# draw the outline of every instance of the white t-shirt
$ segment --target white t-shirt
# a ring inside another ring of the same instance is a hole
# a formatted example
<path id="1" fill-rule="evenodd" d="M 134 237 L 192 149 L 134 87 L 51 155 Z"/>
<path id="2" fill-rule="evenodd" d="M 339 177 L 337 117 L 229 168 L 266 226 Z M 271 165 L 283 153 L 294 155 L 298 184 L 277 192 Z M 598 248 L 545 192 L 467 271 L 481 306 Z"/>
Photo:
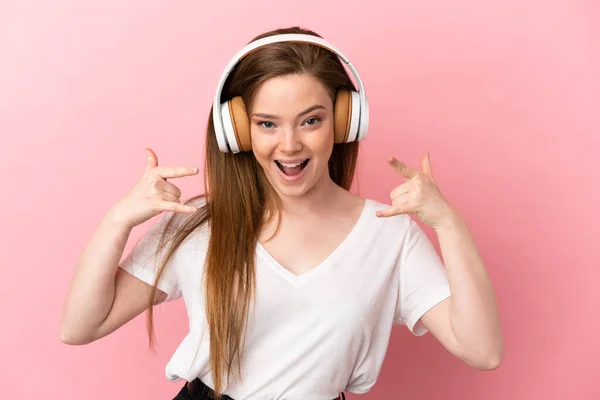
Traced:
<path id="1" fill-rule="evenodd" d="M 256 312 L 251 305 L 242 369 L 243 382 L 233 381 L 223 392 L 235 399 L 269 400 L 292 399 L 331 400 L 343 391 L 358 393 L 367 392 L 376 382 L 387 348 L 393 325 L 404 325 L 415 335 L 421 336 L 428 331 L 417 321 L 427 311 L 450 295 L 446 271 L 438 254 L 425 234 L 411 217 L 406 215 L 378 218 L 374 213 L 389 206 L 367 198 L 361 216 L 347 237 L 320 265 L 299 277 L 285 269 L 258 243 L 256 250 Z M 189 320 L 189 332 L 177 348 L 166 366 L 166 378 L 172 381 L 200 379 L 210 387 L 214 387 L 209 364 L 209 338 L 204 303 L 204 293 L 201 288 L 203 266 L 208 244 L 209 227 L 205 224 L 186 239 L 170 261 L 158 287 L 168 294 L 167 302 L 183 297 Z M 121 267 L 145 282 L 153 284 L 156 263 L 148 258 L 155 251 L 161 224 L 173 213 L 164 213 L 159 223 L 155 223 L 123 261 Z"/>

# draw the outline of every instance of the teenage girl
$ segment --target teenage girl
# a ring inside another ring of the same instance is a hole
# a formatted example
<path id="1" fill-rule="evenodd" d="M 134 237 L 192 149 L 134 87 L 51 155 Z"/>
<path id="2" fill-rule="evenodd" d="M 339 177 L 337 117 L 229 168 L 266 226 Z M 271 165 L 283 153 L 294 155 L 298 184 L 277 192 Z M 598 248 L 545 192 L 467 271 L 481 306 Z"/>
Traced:
<path id="1" fill-rule="evenodd" d="M 68 291 L 61 327 L 61 341 L 70 344 L 86 344 L 106 336 L 147 309 L 152 344 L 152 307 L 182 297 L 189 317 L 189 331 L 166 366 L 167 379 L 185 381 L 175 399 L 296 399 L 327 400 L 344 397 L 344 392 L 366 393 L 376 382 L 394 325 L 404 325 L 416 336 L 430 332 L 448 351 L 474 368 L 487 370 L 498 367 L 503 351 L 500 324 L 492 286 L 465 221 L 439 191 L 426 153 L 419 168 L 411 168 L 392 157 L 387 161 L 406 181 L 391 190 L 390 205 L 350 193 L 360 141 L 366 137 L 369 118 L 366 96 L 356 69 L 342 53 L 313 32 L 295 27 L 263 33 L 235 55 L 223 74 L 217 90 L 206 131 L 205 193 L 182 203 L 180 190 L 171 180 L 199 173 L 196 167 L 159 165 L 154 151 L 147 149 L 147 167 L 136 186 L 110 209 L 81 256 Z M 159 214 L 163 214 L 122 261 L 124 249 L 132 228 Z M 413 217 L 434 229 L 441 247 L 441 258 Z M 359 88 L 355 88 L 344 65 L 352 72 Z"/>

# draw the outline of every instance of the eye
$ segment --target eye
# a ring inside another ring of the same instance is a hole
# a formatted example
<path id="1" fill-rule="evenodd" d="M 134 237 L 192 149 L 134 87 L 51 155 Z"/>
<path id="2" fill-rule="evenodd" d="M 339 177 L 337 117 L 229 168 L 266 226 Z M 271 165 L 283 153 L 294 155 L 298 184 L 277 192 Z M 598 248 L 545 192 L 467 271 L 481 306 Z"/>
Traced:
<path id="1" fill-rule="evenodd" d="M 264 128 L 269 129 L 273 128 L 274 126 L 274 124 L 272 122 L 268 121 L 261 121 L 263 122 L 259 122 L 258 125 Z"/>
<path id="2" fill-rule="evenodd" d="M 314 117 L 306 120 L 306 124 L 310 126 L 316 125 L 320 120 L 319 118 L 315 117 Z"/>

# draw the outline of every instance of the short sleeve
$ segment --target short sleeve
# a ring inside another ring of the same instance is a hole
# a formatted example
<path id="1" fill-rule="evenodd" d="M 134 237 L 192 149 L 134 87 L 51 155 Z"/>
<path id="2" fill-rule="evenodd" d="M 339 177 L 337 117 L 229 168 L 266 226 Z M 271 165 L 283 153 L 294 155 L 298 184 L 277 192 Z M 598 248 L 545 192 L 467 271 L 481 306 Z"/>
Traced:
<path id="1" fill-rule="evenodd" d="M 169 244 L 166 240 L 159 252 L 160 237 L 164 230 L 169 219 L 173 216 L 174 212 L 164 212 L 140 239 L 129 253 L 120 263 L 121 268 L 139 279 L 150 285 L 154 285 L 156 277 Z M 173 262 L 174 255 L 167 264 L 163 273 L 157 285 L 158 289 L 166 293 L 168 297 L 162 301 L 167 302 L 179 298 L 181 294 L 178 276 L 176 266 Z"/>
<path id="2" fill-rule="evenodd" d="M 429 331 L 419 320 L 428 310 L 450 296 L 450 289 L 445 267 L 435 248 L 424 232 L 416 222 L 411 218 L 398 262 L 399 262 L 399 296 L 395 312 L 395 324 L 406 325 L 415 336 L 421 336 Z"/>

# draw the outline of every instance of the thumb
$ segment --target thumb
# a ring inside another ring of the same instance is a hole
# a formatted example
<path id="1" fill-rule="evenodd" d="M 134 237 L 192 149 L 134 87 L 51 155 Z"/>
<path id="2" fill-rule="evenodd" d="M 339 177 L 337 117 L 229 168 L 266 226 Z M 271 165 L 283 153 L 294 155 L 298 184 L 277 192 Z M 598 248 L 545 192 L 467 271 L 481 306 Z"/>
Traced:
<path id="1" fill-rule="evenodd" d="M 422 173 L 433 181 L 435 182 L 435 180 L 432 169 L 430 161 L 430 157 L 428 152 L 426 152 L 423 156 L 421 160 L 421 169 Z"/>
<path id="2" fill-rule="evenodd" d="M 146 156 L 147 154 L 147 159 L 146 170 L 148 170 L 157 166 L 158 166 L 158 160 L 156 154 L 149 148 L 145 148 Z"/>

